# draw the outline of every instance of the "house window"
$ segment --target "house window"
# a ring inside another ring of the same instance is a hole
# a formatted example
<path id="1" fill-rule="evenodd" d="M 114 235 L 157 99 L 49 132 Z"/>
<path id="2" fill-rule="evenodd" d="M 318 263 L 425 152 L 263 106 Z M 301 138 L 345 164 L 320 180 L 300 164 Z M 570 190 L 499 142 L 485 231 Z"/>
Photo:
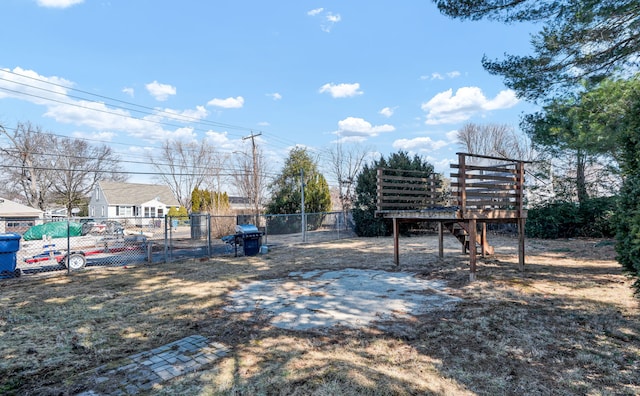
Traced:
<path id="1" fill-rule="evenodd" d="M 164 213 L 163 208 L 158 208 L 157 211 L 158 217 L 162 217 L 160 218 L 164 217 Z"/>
<path id="2" fill-rule="evenodd" d="M 35 224 L 35 220 L 24 219 L 7 219 L 6 226 L 6 232 L 16 232 L 21 234 L 25 232 L 32 226 Z"/>
<path id="3" fill-rule="evenodd" d="M 95 200 L 98 201 L 100 200 L 100 192 L 99 188 L 96 188 L 95 191 Z"/>
<path id="4" fill-rule="evenodd" d="M 156 208 L 154 207 L 144 207 L 144 217 L 156 217 Z"/>
<path id="5" fill-rule="evenodd" d="M 133 215 L 133 207 L 131 206 L 116 206 L 116 216 L 121 217 L 132 217 Z"/>

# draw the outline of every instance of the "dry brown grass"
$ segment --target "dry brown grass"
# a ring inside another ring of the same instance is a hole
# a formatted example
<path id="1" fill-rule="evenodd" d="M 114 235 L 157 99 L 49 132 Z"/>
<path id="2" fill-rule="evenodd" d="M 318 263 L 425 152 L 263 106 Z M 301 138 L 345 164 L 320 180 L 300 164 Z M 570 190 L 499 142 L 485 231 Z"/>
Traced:
<path id="1" fill-rule="evenodd" d="M 229 291 L 251 280 L 280 278 L 290 272 L 317 269 L 362 268 L 392 270 L 392 238 L 360 239 L 277 247 L 264 256 L 216 259 L 124 268 L 94 268 L 69 275 L 41 275 L 0 282 L 0 394 L 48 395 L 73 394 L 89 388 L 87 372 L 103 364 L 118 365 L 118 359 L 197 333 L 231 347 L 231 353 L 207 369 L 178 378 L 155 389 L 152 394 L 185 395 L 241 394 L 246 395 L 403 395 L 422 394 L 445 395 L 640 395 L 640 327 L 637 300 L 614 258 L 612 242 L 595 240 L 527 241 L 528 256 L 526 274 L 517 272 L 516 240 L 505 237 L 492 237 L 496 255 L 480 263 L 476 282 L 468 283 L 467 259 L 451 237 L 446 240 L 445 260 L 437 260 L 436 236 L 401 238 L 401 270 L 417 272 L 419 276 L 447 281 L 448 292 L 463 299 L 455 308 L 389 324 L 384 331 L 373 329 L 330 329 L 302 332 L 287 331 L 271 327 L 264 313 L 231 313 L 224 310 Z"/>

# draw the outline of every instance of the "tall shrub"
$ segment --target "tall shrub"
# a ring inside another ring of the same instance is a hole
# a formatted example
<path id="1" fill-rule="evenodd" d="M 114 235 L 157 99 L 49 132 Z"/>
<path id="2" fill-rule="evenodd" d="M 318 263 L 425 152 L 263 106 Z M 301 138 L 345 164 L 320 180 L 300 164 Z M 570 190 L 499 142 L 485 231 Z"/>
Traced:
<path id="1" fill-rule="evenodd" d="M 365 164 L 362 171 L 358 176 L 356 182 L 356 197 L 352 211 L 357 235 L 371 237 L 389 235 L 392 231 L 389 221 L 376 216 L 375 212 L 377 208 L 377 168 L 387 168 L 401 170 L 420 171 L 428 174 L 434 172 L 434 166 L 417 155 L 410 157 L 406 151 L 400 151 L 390 155 L 387 161 L 383 156 L 378 160 L 373 161 L 371 165 Z M 401 232 L 407 231 L 401 228 Z"/>

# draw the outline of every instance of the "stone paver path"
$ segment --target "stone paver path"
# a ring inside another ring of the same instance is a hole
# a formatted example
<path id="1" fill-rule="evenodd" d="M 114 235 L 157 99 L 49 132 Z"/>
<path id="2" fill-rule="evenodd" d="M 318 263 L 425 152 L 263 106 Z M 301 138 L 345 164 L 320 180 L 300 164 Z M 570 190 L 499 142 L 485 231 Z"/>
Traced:
<path id="1" fill-rule="evenodd" d="M 229 349 L 221 343 L 211 342 L 205 337 L 198 335 L 193 335 L 151 350 L 133 355 L 123 360 L 123 364 L 117 368 L 107 365 L 99 367 L 94 371 L 95 388 L 82 393 L 78 396 L 123 395 L 132 395 L 151 390 L 153 386 L 181 375 L 198 370 L 202 366 L 212 362 L 227 354 Z"/>

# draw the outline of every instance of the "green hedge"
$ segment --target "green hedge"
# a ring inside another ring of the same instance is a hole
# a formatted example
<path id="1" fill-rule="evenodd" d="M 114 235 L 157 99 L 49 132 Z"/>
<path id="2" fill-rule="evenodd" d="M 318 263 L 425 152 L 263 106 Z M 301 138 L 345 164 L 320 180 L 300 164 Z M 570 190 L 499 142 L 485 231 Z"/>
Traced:
<path id="1" fill-rule="evenodd" d="M 583 237 L 613 237 L 615 234 L 614 215 L 616 207 L 616 197 L 591 198 L 581 205 L 573 202 L 559 201 L 548 203 L 529 209 L 525 230 L 528 237 L 551 239 L 560 238 Z"/>

